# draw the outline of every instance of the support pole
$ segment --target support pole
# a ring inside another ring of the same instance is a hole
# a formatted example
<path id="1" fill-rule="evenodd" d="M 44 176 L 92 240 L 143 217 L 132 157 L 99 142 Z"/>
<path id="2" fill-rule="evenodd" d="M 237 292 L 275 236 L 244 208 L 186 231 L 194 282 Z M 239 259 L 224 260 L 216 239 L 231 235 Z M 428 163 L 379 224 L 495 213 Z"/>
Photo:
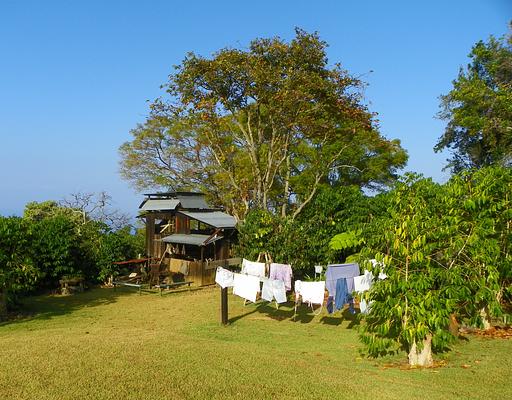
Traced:
<path id="1" fill-rule="evenodd" d="M 227 287 L 225 288 L 221 288 L 221 321 L 222 325 L 228 325 L 228 289 Z"/>

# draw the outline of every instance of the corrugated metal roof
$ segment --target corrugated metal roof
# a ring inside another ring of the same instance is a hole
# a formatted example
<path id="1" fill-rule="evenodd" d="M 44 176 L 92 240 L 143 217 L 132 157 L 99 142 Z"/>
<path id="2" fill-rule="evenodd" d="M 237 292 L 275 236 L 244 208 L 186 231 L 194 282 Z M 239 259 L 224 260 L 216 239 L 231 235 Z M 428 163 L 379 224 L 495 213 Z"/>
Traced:
<path id="1" fill-rule="evenodd" d="M 199 246 L 203 246 L 207 241 L 207 244 L 213 243 L 213 242 L 222 238 L 222 236 L 213 237 L 212 239 L 208 240 L 210 237 L 210 235 L 192 234 L 172 234 L 161 239 L 163 242 L 181 244 L 187 244 Z"/>
<path id="2" fill-rule="evenodd" d="M 176 199 L 148 199 L 143 202 L 139 208 L 144 211 L 149 211 L 170 210 L 174 210 L 180 203 L 180 201 Z"/>
<path id="3" fill-rule="evenodd" d="M 187 195 L 177 194 L 176 197 L 180 200 L 181 208 L 188 209 L 212 209 L 206 202 L 203 195 L 199 194 Z"/>
<path id="4" fill-rule="evenodd" d="M 180 213 L 185 215 L 191 218 L 212 226 L 216 228 L 233 228 L 236 226 L 236 222 L 235 218 L 225 213 L 219 211 L 209 212 L 200 212 L 180 211 Z"/>

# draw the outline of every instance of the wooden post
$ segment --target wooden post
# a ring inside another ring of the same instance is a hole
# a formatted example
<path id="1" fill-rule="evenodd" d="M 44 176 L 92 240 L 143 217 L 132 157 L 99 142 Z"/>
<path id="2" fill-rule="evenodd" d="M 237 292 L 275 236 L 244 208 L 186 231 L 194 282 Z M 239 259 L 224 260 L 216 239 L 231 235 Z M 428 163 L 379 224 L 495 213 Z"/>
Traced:
<path id="1" fill-rule="evenodd" d="M 228 289 L 227 287 L 225 288 L 221 288 L 221 322 L 224 326 L 228 325 Z"/>

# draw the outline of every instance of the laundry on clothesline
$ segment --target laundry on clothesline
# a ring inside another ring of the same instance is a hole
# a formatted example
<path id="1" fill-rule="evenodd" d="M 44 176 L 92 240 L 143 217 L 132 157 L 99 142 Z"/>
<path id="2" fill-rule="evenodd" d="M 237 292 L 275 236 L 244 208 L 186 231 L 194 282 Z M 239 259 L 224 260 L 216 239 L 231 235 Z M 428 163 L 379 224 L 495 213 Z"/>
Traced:
<path id="1" fill-rule="evenodd" d="M 285 283 L 280 280 L 266 279 L 266 277 L 263 281 L 261 296 L 261 298 L 270 302 L 274 300 L 278 303 L 284 303 L 287 301 Z"/>
<path id="2" fill-rule="evenodd" d="M 383 280 L 387 278 L 387 276 L 384 272 L 384 264 L 381 262 L 376 261 L 378 260 L 372 259 L 371 258 L 370 263 L 372 263 L 373 267 L 377 267 L 378 266 L 380 267 L 380 271 L 377 277 L 379 280 Z"/>
<path id="3" fill-rule="evenodd" d="M 324 301 L 325 291 L 325 281 L 313 282 L 308 282 L 297 280 L 295 283 L 295 287 L 296 303 L 301 297 L 303 302 L 310 304 L 318 304 L 322 305 Z"/>
<path id="4" fill-rule="evenodd" d="M 252 302 L 256 302 L 257 293 L 260 291 L 260 278 L 256 276 L 234 273 L 233 292 L 236 295 Z"/>
<path id="5" fill-rule="evenodd" d="M 285 264 L 271 263 L 270 266 L 269 277 L 270 279 L 283 281 L 285 286 L 286 290 L 291 290 L 292 286 L 292 278 L 293 274 L 291 266 L 289 264 Z"/>
<path id="6" fill-rule="evenodd" d="M 234 273 L 224 268 L 220 267 L 218 267 L 216 271 L 215 280 L 215 282 L 221 286 L 221 288 L 232 287 L 234 286 Z"/>
<path id="7" fill-rule="evenodd" d="M 365 299 L 361 299 L 359 303 L 360 312 L 363 314 L 367 314 L 369 312 L 369 308 L 370 308 L 368 303 L 367 303 Z"/>
<path id="8" fill-rule="evenodd" d="M 265 267 L 265 263 L 249 261 L 250 260 L 243 259 L 241 273 L 243 274 L 255 276 L 260 277 L 265 277 L 265 273 L 266 269 Z"/>
<path id="9" fill-rule="evenodd" d="M 328 264 L 325 276 L 326 282 L 326 287 L 329 293 L 329 296 L 336 297 L 336 283 L 338 279 L 342 278 L 346 278 L 347 289 L 350 294 L 354 291 L 354 280 L 353 278 L 360 275 L 359 265 L 356 263 L 352 263 L 348 264 Z"/>
<path id="10" fill-rule="evenodd" d="M 360 293 L 361 293 L 370 289 L 373 279 L 373 275 L 368 271 L 366 269 L 364 275 L 361 275 L 353 278 L 354 280 L 354 291 Z"/>

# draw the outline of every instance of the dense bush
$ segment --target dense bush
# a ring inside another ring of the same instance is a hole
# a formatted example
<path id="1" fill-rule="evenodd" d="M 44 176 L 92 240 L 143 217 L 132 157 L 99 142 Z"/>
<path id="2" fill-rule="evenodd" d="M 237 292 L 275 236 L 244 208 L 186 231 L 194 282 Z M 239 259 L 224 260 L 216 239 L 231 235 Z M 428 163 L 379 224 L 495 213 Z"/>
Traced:
<path id="1" fill-rule="evenodd" d="M 0 217 L 0 320 L 6 317 L 7 309 L 7 304 L 13 301 L 16 295 L 32 287 L 41 273 L 34 267 L 29 252 L 29 247 L 31 243 L 31 232 L 30 227 L 23 219 L 16 217 Z"/>
<path id="2" fill-rule="evenodd" d="M 133 258 L 144 252 L 144 239 L 140 232 L 132 235 L 132 226 L 126 225 L 120 229 L 114 229 L 105 222 L 87 217 L 83 212 L 51 202 L 29 203 L 22 218 L 16 217 L 0 217 L 0 317 L 6 313 L 8 305 L 16 295 L 34 289 L 51 289 L 57 287 L 63 276 L 81 277 L 92 283 L 100 282 L 112 272 L 112 262 Z"/>

